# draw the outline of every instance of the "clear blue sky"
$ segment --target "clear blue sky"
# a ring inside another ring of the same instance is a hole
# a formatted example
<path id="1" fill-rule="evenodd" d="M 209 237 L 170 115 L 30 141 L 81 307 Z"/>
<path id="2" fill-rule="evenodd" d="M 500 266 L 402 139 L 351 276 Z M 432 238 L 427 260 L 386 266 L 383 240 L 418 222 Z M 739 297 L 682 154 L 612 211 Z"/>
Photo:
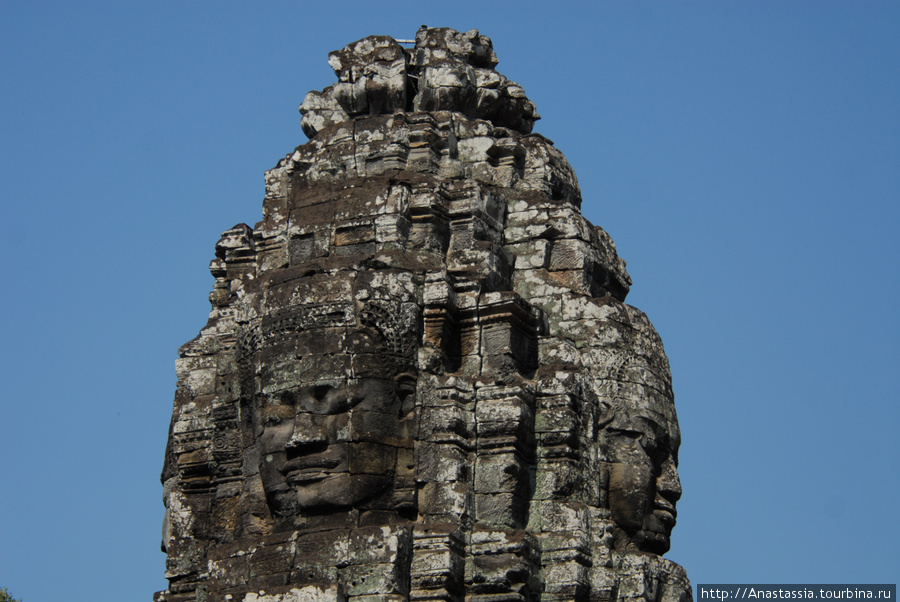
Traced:
<path id="1" fill-rule="evenodd" d="M 535 128 L 564 151 L 580 177 L 586 216 L 612 234 L 635 282 L 628 300 L 648 313 L 662 336 L 671 361 L 683 438 L 680 470 L 685 491 L 669 557 L 685 566 L 693 583 L 897 583 L 900 335 L 900 3 L 883 1 L 475 2 L 4 2 L 0 3 L 0 198 L 3 210 L 2 393 L 0 397 L 0 584 L 25 601 L 147 601 L 164 586 L 164 556 L 158 551 L 162 513 L 160 473 L 175 382 L 175 350 L 204 326 L 212 280 L 207 268 L 220 233 L 236 223 L 259 221 L 265 171 L 303 141 L 297 108 L 305 93 L 335 81 L 325 59 L 328 52 L 372 33 L 410 39 L 420 24 L 479 30 L 493 39 L 502 72 L 522 85 L 544 118 Z"/>

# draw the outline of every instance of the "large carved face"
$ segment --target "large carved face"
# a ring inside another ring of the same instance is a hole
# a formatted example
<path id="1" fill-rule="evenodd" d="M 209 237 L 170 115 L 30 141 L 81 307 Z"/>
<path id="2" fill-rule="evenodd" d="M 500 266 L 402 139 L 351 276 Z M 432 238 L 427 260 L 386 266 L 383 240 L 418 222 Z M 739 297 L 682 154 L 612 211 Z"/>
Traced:
<path id="1" fill-rule="evenodd" d="M 316 291 L 318 304 L 292 303 L 264 314 L 255 365 L 258 392 L 252 408 L 260 457 L 260 474 L 270 507 L 277 516 L 291 516 L 306 510 L 326 512 L 343 508 L 396 509 L 405 502 L 397 497 L 398 465 L 410 464 L 413 434 L 409 432 L 416 382 L 410 357 L 417 330 L 417 306 L 404 296 L 372 298 L 377 291 L 358 289 L 351 275 L 347 277 L 337 288 L 338 298 L 321 298 L 331 289 L 307 281 L 293 287 L 294 301 L 305 301 L 304 294 L 297 296 L 296 289 Z"/>
<path id="2" fill-rule="evenodd" d="M 676 520 L 676 504 L 682 493 L 676 466 L 680 435 L 670 389 L 665 380 L 644 365 L 636 364 L 626 368 L 620 375 L 620 399 L 625 405 L 604 433 L 610 465 L 608 500 L 613 519 L 627 537 L 626 547 L 631 545 L 642 551 L 662 554 L 669 550 L 671 532 Z"/>

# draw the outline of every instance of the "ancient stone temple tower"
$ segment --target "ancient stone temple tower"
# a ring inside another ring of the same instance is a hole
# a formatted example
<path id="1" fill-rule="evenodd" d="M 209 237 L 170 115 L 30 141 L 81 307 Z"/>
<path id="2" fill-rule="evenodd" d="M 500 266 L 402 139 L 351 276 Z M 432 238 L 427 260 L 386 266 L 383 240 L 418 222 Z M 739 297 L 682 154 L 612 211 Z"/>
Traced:
<path id="1" fill-rule="evenodd" d="M 683 568 L 665 559 L 681 491 L 676 469 L 679 441 L 669 367 L 660 339 L 643 313 L 624 303 L 631 281 L 609 235 L 583 218 L 576 175 L 553 142 L 531 131 L 538 114 L 519 86 L 494 70 L 497 61 L 490 39 L 477 33 L 422 27 L 411 49 L 386 36 L 370 36 L 328 56 L 340 81 L 320 92 L 310 92 L 301 106 L 303 131 L 311 138 L 267 172 L 262 220 L 252 228 L 242 223 L 224 233 L 215 248 L 211 317 L 198 336 L 180 349 L 177 390 L 163 474 L 168 590 L 156 594 L 159 602 L 230 600 L 242 602 L 433 600 L 511 601 L 613 600 L 686 601 L 692 596 Z"/>

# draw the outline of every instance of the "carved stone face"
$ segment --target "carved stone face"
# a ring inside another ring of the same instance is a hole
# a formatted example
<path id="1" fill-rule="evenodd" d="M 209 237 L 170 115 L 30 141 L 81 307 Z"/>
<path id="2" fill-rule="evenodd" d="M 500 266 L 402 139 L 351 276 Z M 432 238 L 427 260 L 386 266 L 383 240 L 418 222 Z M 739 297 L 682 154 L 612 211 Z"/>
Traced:
<path id="1" fill-rule="evenodd" d="M 415 389 L 415 378 L 406 374 L 386 378 L 373 376 L 353 377 L 332 373 L 322 375 L 317 379 L 265 396 L 261 411 L 261 435 L 259 439 L 262 481 L 272 508 L 279 514 L 290 514 L 305 508 L 355 507 L 383 495 L 393 486 L 399 449 L 409 447 L 401 423 Z M 337 357 L 350 363 L 352 353 Z"/>
<path id="2" fill-rule="evenodd" d="M 259 390 L 252 408 L 260 457 L 260 476 L 271 509 L 277 516 L 291 516 L 306 510 L 321 512 L 350 508 L 373 509 L 395 509 L 404 502 L 396 497 L 397 464 L 409 463 L 413 446 L 410 429 L 416 383 L 407 354 L 391 345 L 391 338 L 404 337 L 416 324 L 386 313 L 378 324 L 368 304 L 340 301 L 327 306 L 295 306 L 277 312 L 269 319 L 263 318 L 263 340 L 255 357 L 255 371 Z M 388 307 L 400 307 L 399 301 Z"/>
<path id="3" fill-rule="evenodd" d="M 676 520 L 676 504 L 682 492 L 676 466 L 680 435 L 671 394 L 663 382 L 646 367 L 632 366 L 624 372 L 621 384 L 627 406 L 605 431 L 610 464 L 608 500 L 613 519 L 627 536 L 628 542 L 642 551 L 662 554 L 669 550 L 671 532 Z"/>

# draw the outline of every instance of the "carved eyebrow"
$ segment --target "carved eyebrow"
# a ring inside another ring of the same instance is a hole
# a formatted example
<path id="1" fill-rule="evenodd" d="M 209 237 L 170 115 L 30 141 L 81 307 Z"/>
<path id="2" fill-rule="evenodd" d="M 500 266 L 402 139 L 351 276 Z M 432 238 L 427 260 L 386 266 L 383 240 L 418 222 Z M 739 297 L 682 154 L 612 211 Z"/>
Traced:
<path id="1" fill-rule="evenodd" d="M 395 381 L 401 384 L 414 384 L 417 382 L 418 378 L 415 373 L 407 372 L 402 372 L 394 377 Z"/>
<path id="2" fill-rule="evenodd" d="M 619 427 L 611 427 L 604 430 L 609 433 L 625 435 L 631 437 L 638 438 L 642 437 L 645 433 L 639 430 Z"/>

